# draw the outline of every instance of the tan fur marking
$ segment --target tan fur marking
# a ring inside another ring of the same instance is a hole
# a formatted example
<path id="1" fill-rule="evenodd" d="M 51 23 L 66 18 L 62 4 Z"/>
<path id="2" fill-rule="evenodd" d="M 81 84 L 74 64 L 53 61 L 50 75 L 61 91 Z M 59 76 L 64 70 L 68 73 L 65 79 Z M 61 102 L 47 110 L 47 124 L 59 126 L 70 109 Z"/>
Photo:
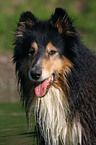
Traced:
<path id="1" fill-rule="evenodd" d="M 45 74 L 49 77 L 50 76 L 54 73 L 56 73 L 56 75 L 60 74 L 64 74 L 70 71 L 70 69 L 72 66 L 71 62 L 66 58 L 67 57 L 62 56 L 61 60 L 58 56 L 57 54 L 56 56 L 52 57 L 54 56 L 50 57 L 50 59 L 43 58 L 42 65 L 42 74 L 44 75 Z"/>
<path id="2" fill-rule="evenodd" d="M 35 54 L 36 54 L 38 50 L 38 46 L 36 42 L 33 42 L 32 44 L 32 48 L 30 49 L 35 48 Z"/>
<path id="3" fill-rule="evenodd" d="M 30 66 L 32 67 L 32 66 L 35 61 L 35 56 L 38 50 L 38 46 L 36 42 L 33 42 L 29 51 L 31 51 L 29 52 L 33 51 L 34 48 L 35 50 L 35 52 L 32 57 L 33 57 L 33 58 L 32 62 Z M 29 55 L 31 55 L 30 52 Z"/>
<path id="4" fill-rule="evenodd" d="M 62 32 L 62 28 L 60 24 L 60 20 L 59 17 L 56 23 L 55 22 L 55 27 L 57 27 L 59 33 L 61 34 Z"/>
<path id="5" fill-rule="evenodd" d="M 62 65 L 62 60 L 57 57 L 59 56 L 53 56 L 55 57 L 51 57 L 49 60 L 44 58 L 42 62 L 42 76 L 45 76 L 46 74 L 46 78 L 50 77 L 52 74 L 58 72 L 60 69 L 61 71 Z"/>
<path id="6" fill-rule="evenodd" d="M 34 22 L 33 22 L 29 19 L 25 22 L 31 29 L 34 24 Z"/>
<path id="7" fill-rule="evenodd" d="M 46 53 L 48 57 L 49 52 L 52 51 L 56 51 L 56 54 L 55 52 L 54 56 L 58 55 L 58 52 L 56 47 L 50 42 L 49 42 L 46 47 Z"/>
<path id="8" fill-rule="evenodd" d="M 65 73 L 65 71 L 68 72 L 70 71 L 70 68 L 72 68 L 72 64 L 69 59 L 68 59 L 64 56 L 62 56 L 63 64 L 63 68 L 62 68 Z"/>
<path id="9" fill-rule="evenodd" d="M 26 30 L 26 25 L 30 30 L 34 24 L 30 19 L 27 19 L 27 20 L 23 22 L 19 22 L 19 26 L 17 30 L 16 37 L 18 38 L 19 37 L 23 37 L 23 33 L 24 34 Z"/>

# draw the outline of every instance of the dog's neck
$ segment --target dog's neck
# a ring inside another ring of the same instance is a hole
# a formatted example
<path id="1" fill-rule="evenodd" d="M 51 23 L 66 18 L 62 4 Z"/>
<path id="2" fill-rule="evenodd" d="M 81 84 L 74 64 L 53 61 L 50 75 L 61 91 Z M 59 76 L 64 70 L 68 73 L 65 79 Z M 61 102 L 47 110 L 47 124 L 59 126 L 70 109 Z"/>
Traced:
<path id="1" fill-rule="evenodd" d="M 67 114 L 69 110 L 68 102 L 65 95 L 60 90 L 55 88 L 52 86 L 49 90 L 45 97 L 43 98 L 38 98 L 36 102 L 35 107 L 36 123 L 39 124 L 39 127 L 41 131 L 41 133 L 45 140 L 45 144 L 52 145 L 73 145 L 73 144 L 77 145 L 79 141 L 80 145 L 81 145 L 81 126 L 79 122 L 75 118 L 73 121 L 72 125 L 69 124 L 67 120 Z"/>

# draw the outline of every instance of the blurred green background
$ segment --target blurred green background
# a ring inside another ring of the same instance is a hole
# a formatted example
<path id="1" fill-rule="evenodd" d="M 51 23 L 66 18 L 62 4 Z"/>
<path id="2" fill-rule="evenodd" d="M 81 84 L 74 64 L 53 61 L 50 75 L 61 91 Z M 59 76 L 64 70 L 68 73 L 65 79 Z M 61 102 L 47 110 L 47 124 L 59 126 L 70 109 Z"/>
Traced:
<path id="1" fill-rule="evenodd" d="M 96 48 L 96 42 L 95 38 L 96 34 L 96 0 L 5 0 L 0 0 L 0 50 L 11 50 L 13 46 L 12 45 L 14 31 L 16 27 L 16 23 L 17 23 L 21 13 L 24 11 L 31 11 L 38 17 L 42 19 L 46 19 L 50 17 L 50 15 L 55 11 L 53 10 L 57 7 L 62 7 L 66 9 L 71 17 L 75 20 L 75 24 L 82 35 L 85 43 L 86 44 L 90 47 L 95 50 Z"/>
<path id="2" fill-rule="evenodd" d="M 21 13 L 24 11 L 30 11 L 34 13 L 38 18 L 45 19 L 49 18 L 52 13 L 54 13 L 54 11 L 56 7 L 60 7 L 65 8 L 68 12 L 71 18 L 74 19 L 74 23 L 77 28 L 79 33 L 81 34 L 81 38 L 84 44 L 88 47 L 94 51 L 96 51 L 96 0 L 0 0 L 0 145 L 18 145 L 36 145 L 36 139 L 34 142 L 33 139 L 36 133 L 33 133 L 34 129 L 34 117 L 32 121 L 33 122 L 32 131 L 28 133 L 26 132 L 27 128 L 26 119 L 25 115 L 24 110 L 19 102 L 19 95 L 17 89 L 15 76 L 14 71 L 14 66 L 12 63 L 12 58 L 14 38 L 14 32 L 16 28 L 17 23 Z"/>

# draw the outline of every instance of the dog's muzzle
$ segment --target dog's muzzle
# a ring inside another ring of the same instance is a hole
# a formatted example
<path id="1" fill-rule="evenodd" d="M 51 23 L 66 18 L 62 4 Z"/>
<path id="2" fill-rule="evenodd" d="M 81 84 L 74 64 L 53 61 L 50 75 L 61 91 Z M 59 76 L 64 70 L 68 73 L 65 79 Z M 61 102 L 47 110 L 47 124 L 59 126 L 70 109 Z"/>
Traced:
<path id="1" fill-rule="evenodd" d="M 33 70 L 29 71 L 29 78 L 33 83 L 34 81 L 35 86 L 34 91 L 35 89 L 35 93 L 37 97 L 44 97 L 48 91 L 50 87 L 53 83 L 55 78 L 55 75 L 53 74 L 49 77 L 45 79 L 40 81 L 40 80 L 42 73 L 41 71 L 31 71 Z"/>

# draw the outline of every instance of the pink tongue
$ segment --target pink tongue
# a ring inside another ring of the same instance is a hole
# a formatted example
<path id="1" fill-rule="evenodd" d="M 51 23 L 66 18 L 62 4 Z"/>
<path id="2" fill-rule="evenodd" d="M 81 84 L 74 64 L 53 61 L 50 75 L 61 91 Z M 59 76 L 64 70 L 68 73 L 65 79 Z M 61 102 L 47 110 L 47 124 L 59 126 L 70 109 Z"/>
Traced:
<path id="1" fill-rule="evenodd" d="M 47 90 L 47 86 L 49 82 L 47 81 L 49 80 L 45 80 L 44 82 L 38 85 L 35 89 L 35 93 L 37 97 L 41 97 L 44 96 Z"/>

